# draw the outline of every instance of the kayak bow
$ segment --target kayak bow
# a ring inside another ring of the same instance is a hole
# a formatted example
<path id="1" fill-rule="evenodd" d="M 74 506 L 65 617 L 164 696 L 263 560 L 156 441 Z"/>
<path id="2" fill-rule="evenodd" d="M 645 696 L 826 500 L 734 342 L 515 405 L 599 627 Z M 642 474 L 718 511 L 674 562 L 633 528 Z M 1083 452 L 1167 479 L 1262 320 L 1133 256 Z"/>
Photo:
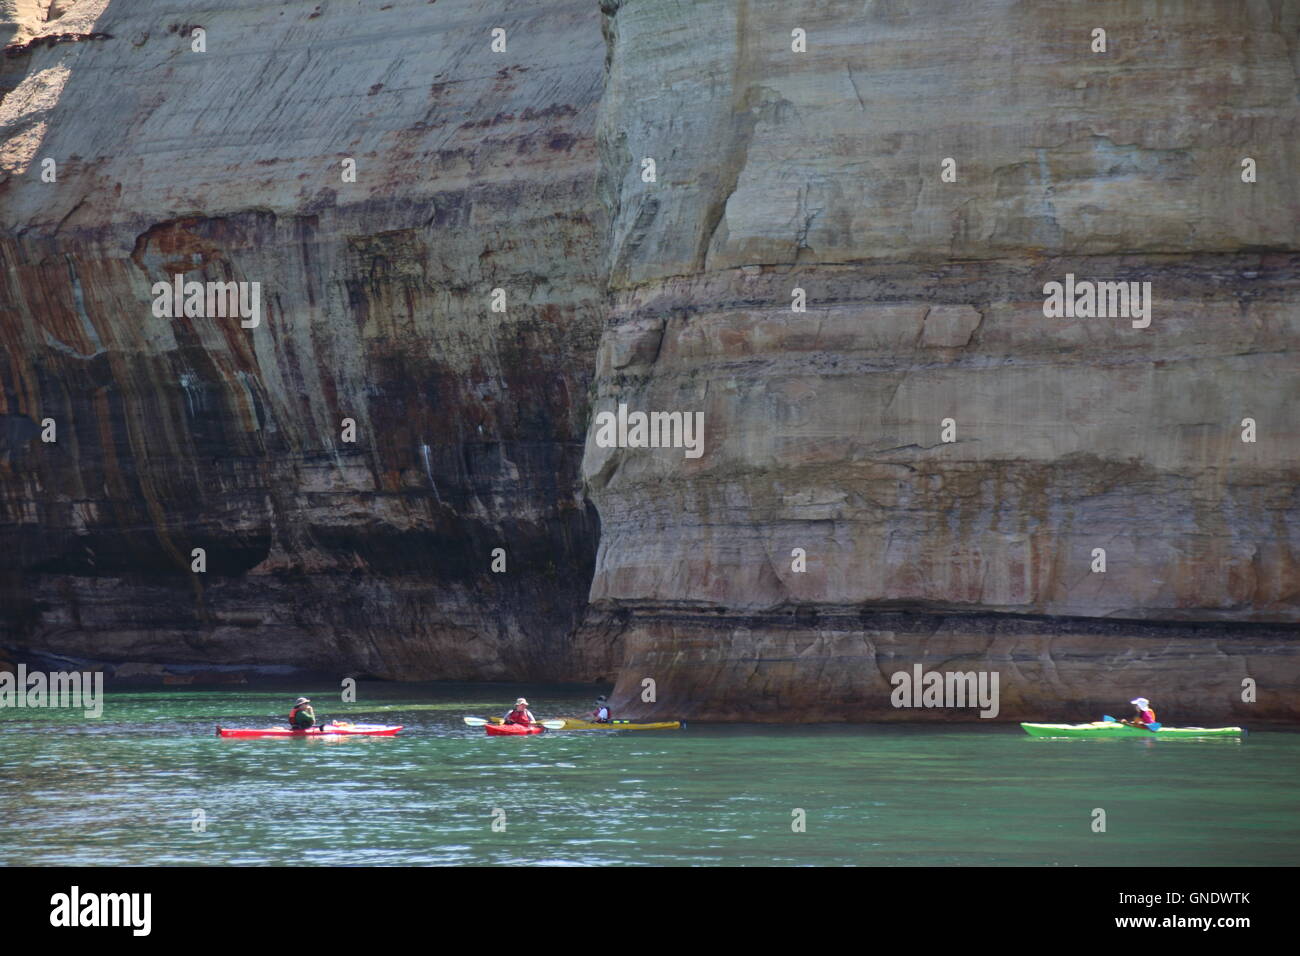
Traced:
<path id="1" fill-rule="evenodd" d="M 343 736 L 393 736 L 403 729 L 402 725 L 394 726 L 335 722 L 330 724 L 303 730 L 297 730 L 281 727 L 251 729 L 247 728 L 224 728 L 218 725 L 216 731 L 218 736 L 228 738 L 296 737 Z"/>
<path id="2" fill-rule="evenodd" d="M 1097 722 L 1082 724 L 1023 723 L 1019 725 L 1032 737 L 1080 737 L 1103 738 L 1138 737 L 1156 737 L 1164 739 L 1187 739 L 1211 737 L 1240 737 L 1246 732 L 1240 727 L 1205 728 L 1195 727 L 1178 728 L 1163 726 L 1158 731 L 1112 722 Z"/>

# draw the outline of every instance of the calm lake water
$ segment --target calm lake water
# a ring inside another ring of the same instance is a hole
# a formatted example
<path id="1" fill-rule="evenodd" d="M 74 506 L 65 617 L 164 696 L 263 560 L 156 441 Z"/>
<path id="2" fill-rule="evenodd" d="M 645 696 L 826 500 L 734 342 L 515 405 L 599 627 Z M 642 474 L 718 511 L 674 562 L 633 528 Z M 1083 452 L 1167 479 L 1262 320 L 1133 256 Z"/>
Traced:
<path id="1" fill-rule="evenodd" d="M 511 685 L 360 685 L 356 704 L 331 706 L 338 688 L 111 691 L 98 721 L 70 711 L 0 709 L 0 864 L 102 865 L 613 864 L 704 865 L 1295 865 L 1300 857 L 1300 733 L 1254 732 L 1244 741 L 1035 740 L 1012 725 L 804 726 L 702 725 L 664 732 L 552 732 L 528 738 L 494 738 L 461 723 L 462 715 L 500 715 L 522 693 L 539 719 L 582 712 L 590 706 L 589 690 Z M 322 716 L 406 725 L 398 738 L 220 740 L 213 727 L 278 725 L 298 694 L 307 694 Z M 1092 810 L 1106 810 L 1107 833 L 1092 833 Z M 806 813 L 806 832 L 791 831 L 796 808 Z M 505 810 L 505 832 L 493 831 L 495 808 Z M 196 808 L 206 815 L 204 833 L 191 828 Z"/>

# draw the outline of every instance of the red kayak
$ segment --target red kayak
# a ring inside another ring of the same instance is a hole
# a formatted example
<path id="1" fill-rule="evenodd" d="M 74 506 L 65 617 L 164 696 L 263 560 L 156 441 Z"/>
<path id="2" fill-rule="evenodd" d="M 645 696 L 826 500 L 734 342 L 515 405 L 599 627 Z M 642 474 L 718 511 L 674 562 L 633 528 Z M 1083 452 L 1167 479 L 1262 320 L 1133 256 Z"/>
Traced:
<path id="1" fill-rule="evenodd" d="M 483 727 L 488 735 L 503 735 L 507 736 L 539 734 L 544 732 L 545 728 L 541 726 L 526 726 L 515 724 L 487 724 Z"/>
<path id="2" fill-rule="evenodd" d="M 391 726 L 367 724 L 335 723 L 303 730 L 297 730 L 281 727 L 253 729 L 239 728 L 224 728 L 218 725 L 216 729 L 218 736 L 232 738 L 338 736 L 356 735 L 365 736 L 394 736 L 404 728 L 400 726 Z"/>

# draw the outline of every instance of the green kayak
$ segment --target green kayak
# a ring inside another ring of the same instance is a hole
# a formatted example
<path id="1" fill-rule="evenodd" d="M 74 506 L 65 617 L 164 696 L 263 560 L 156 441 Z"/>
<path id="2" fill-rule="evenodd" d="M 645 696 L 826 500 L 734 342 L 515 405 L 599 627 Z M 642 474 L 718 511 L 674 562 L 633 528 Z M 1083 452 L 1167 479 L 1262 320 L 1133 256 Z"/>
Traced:
<path id="1" fill-rule="evenodd" d="M 1079 737 L 1100 738 L 1143 737 L 1176 739 L 1214 737 L 1240 737 L 1246 732 L 1240 727 L 1205 728 L 1195 727 L 1178 728 L 1162 726 L 1158 731 L 1135 727 L 1115 722 L 1095 722 L 1082 724 L 1021 723 L 1021 727 L 1032 737 Z"/>

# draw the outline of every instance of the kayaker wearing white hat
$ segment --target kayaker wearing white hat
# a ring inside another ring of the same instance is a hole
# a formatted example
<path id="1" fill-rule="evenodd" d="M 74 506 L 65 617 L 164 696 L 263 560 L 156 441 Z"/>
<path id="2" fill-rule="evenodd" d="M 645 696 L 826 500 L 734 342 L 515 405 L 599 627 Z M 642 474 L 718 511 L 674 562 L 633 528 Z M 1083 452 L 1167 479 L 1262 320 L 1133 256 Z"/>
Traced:
<path id="1" fill-rule="evenodd" d="M 296 701 L 289 715 L 289 722 L 292 729 L 305 730 L 315 725 L 315 715 L 308 698 L 300 697 Z"/>
<path id="2" fill-rule="evenodd" d="M 1156 722 L 1155 712 L 1151 706 L 1149 700 L 1143 697 L 1138 697 L 1129 702 L 1135 707 L 1135 718 L 1122 720 L 1119 722 L 1133 726 L 1145 726 Z"/>
<path id="3" fill-rule="evenodd" d="M 595 708 L 590 714 L 592 721 L 600 723 L 606 723 L 610 722 L 611 718 L 606 696 L 602 695 L 596 698 Z"/>
<path id="4" fill-rule="evenodd" d="M 530 726 L 536 722 L 534 717 L 528 709 L 528 703 L 525 698 L 521 697 L 516 700 L 514 709 L 505 716 L 505 722 L 527 726 Z"/>

